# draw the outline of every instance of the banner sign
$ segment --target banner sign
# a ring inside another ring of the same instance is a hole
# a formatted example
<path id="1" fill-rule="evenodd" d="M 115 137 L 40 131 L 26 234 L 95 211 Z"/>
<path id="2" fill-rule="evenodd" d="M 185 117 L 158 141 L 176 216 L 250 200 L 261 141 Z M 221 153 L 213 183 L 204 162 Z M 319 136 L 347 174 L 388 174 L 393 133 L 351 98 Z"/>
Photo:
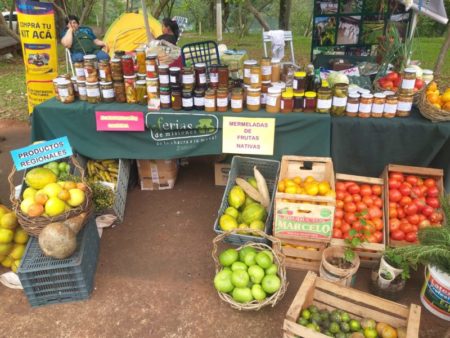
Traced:
<path id="1" fill-rule="evenodd" d="M 57 43 L 53 5 L 52 3 L 41 3 L 36 1 L 22 0 L 17 0 L 16 4 L 16 8 L 18 20 L 19 34 L 21 38 L 23 57 L 25 66 L 28 97 L 28 103 L 29 113 L 32 113 L 34 106 L 47 100 L 55 95 L 53 87 L 52 80 L 57 77 L 57 69 L 58 65 L 57 56 Z"/>
<path id="2" fill-rule="evenodd" d="M 17 172 L 18 171 L 30 168 L 71 156 L 73 153 L 68 138 L 65 136 L 63 137 L 44 142 L 37 143 L 26 147 L 10 151 Z"/>
<path id="3" fill-rule="evenodd" d="M 275 127 L 275 118 L 249 118 L 231 117 L 223 116 L 223 128 L 222 151 L 224 153 L 243 154 L 266 155 L 273 155 L 274 151 Z"/>
<path id="4" fill-rule="evenodd" d="M 130 112 L 108 111 L 96 111 L 96 131 L 144 131 L 145 129 L 143 114 L 143 112 Z"/>

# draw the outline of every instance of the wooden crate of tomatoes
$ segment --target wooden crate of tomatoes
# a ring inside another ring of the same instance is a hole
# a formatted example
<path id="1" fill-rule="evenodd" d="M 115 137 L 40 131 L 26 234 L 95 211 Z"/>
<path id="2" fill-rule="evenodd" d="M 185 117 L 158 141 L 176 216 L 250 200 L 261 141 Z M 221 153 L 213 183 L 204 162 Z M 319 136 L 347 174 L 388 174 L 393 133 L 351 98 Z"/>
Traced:
<path id="1" fill-rule="evenodd" d="M 444 221 L 444 214 L 440 205 L 440 196 L 444 193 L 443 182 L 443 170 L 439 169 L 390 164 L 386 166 L 383 175 L 385 186 L 385 206 L 388 223 L 389 237 L 389 245 L 394 247 L 412 244 L 417 242 L 417 231 L 422 228 L 427 227 L 438 227 L 442 225 Z"/>
<path id="2" fill-rule="evenodd" d="M 373 267 L 377 265 L 386 247 L 385 215 L 383 203 L 384 195 L 383 187 L 384 183 L 383 179 L 341 174 L 336 174 L 336 205 L 333 232 L 331 243 L 332 246 L 348 246 L 348 242 L 354 237 L 359 237 L 361 243 L 353 250 L 360 256 L 361 266 L 368 267 Z"/>

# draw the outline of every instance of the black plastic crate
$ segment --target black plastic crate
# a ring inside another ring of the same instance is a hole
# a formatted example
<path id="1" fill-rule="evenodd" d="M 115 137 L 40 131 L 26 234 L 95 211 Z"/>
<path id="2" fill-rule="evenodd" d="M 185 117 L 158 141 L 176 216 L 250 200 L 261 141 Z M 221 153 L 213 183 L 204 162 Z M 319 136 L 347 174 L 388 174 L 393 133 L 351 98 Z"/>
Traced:
<path id="1" fill-rule="evenodd" d="M 20 266 L 18 270 L 18 275 L 31 306 L 41 306 L 49 304 L 61 303 L 87 299 L 90 295 L 93 289 L 94 279 L 99 251 L 100 240 L 96 226 L 95 219 L 91 218 L 77 236 L 77 249 L 71 257 L 64 259 L 56 259 L 45 256 L 39 246 L 37 238 L 30 238 Z"/>

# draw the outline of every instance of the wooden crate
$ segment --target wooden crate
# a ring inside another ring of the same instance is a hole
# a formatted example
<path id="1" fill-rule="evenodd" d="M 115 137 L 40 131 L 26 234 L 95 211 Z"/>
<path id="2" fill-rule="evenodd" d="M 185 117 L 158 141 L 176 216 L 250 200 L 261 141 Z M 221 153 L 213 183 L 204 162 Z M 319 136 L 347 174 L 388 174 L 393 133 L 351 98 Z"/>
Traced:
<path id="1" fill-rule="evenodd" d="M 389 177 L 389 172 L 400 172 L 404 174 L 410 175 L 414 175 L 418 176 L 422 178 L 433 178 L 437 181 L 437 185 L 439 190 L 441 194 L 445 193 L 443 181 L 443 176 L 444 174 L 442 169 L 409 166 L 393 164 L 388 164 L 385 168 L 382 174 L 382 178 L 384 179 L 385 210 L 386 222 L 386 233 L 387 245 L 391 247 L 397 247 L 411 245 L 412 243 L 405 241 L 398 241 L 390 239 L 389 232 L 389 218 L 390 220 L 389 211 L 389 187 L 388 183 Z M 444 213 L 444 218 L 441 224 L 446 224 L 445 215 Z"/>
<path id="2" fill-rule="evenodd" d="M 311 330 L 297 323 L 299 317 L 302 310 L 312 304 L 316 305 L 319 309 L 327 309 L 331 311 L 335 309 L 343 310 L 349 313 L 350 317 L 357 319 L 370 318 L 378 322 L 384 322 L 396 328 L 402 327 L 406 327 L 408 338 L 418 338 L 421 312 L 421 307 L 414 304 L 407 306 L 383 299 L 355 289 L 343 286 L 326 281 L 317 276 L 314 272 L 308 272 L 295 297 L 288 311 L 283 325 L 284 337 L 290 337 L 299 336 L 307 338 L 326 338 L 326 335 Z"/>
<path id="3" fill-rule="evenodd" d="M 301 270 L 310 270 L 318 272 L 319 270 L 323 251 L 326 247 L 327 243 L 306 240 L 302 241 L 289 240 L 287 241 L 282 240 L 282 251 L 286 257 L 285 260 L 285 266 L 290 269 Z"/>
<path id="4" fill-rule="evenodd" d="M 385 211 L 385 204 L 382 208 L 383 214 L 383 243 L 370 243 L 366 242 L 361 244 L 354 250 L 358 255 L 360 259 L 360 266 L 365 267 L 372 268 L 377 266 L 385 250 L 387 241 L 387 221 Z M 358 183 L 365 183 L 371 185 L 379 185 L 383 188 L 384 180 L 380 178 L 375 178 L 351 175 L 337 173 L 336 176 L 336 181 L 350 181 Z M 330 242 L 331 246 L 348 246 L 343 239 L 332 238 Z M 384 189 L 382 189 L 381 199 L 384 201 L 385 194 Z"/>

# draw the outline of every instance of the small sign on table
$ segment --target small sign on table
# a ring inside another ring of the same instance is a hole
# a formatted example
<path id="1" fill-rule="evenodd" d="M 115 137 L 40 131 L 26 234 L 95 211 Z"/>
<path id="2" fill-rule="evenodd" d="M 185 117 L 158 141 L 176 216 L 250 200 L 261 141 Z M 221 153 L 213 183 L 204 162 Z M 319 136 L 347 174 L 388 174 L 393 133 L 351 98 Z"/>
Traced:
<path id="1" fill-rule="evenodd" d="M 144 131 L 145 129 L 144 123 L 143 112 L 130 112 L 108 111 L 96 111 L 96 131 Z"/>

